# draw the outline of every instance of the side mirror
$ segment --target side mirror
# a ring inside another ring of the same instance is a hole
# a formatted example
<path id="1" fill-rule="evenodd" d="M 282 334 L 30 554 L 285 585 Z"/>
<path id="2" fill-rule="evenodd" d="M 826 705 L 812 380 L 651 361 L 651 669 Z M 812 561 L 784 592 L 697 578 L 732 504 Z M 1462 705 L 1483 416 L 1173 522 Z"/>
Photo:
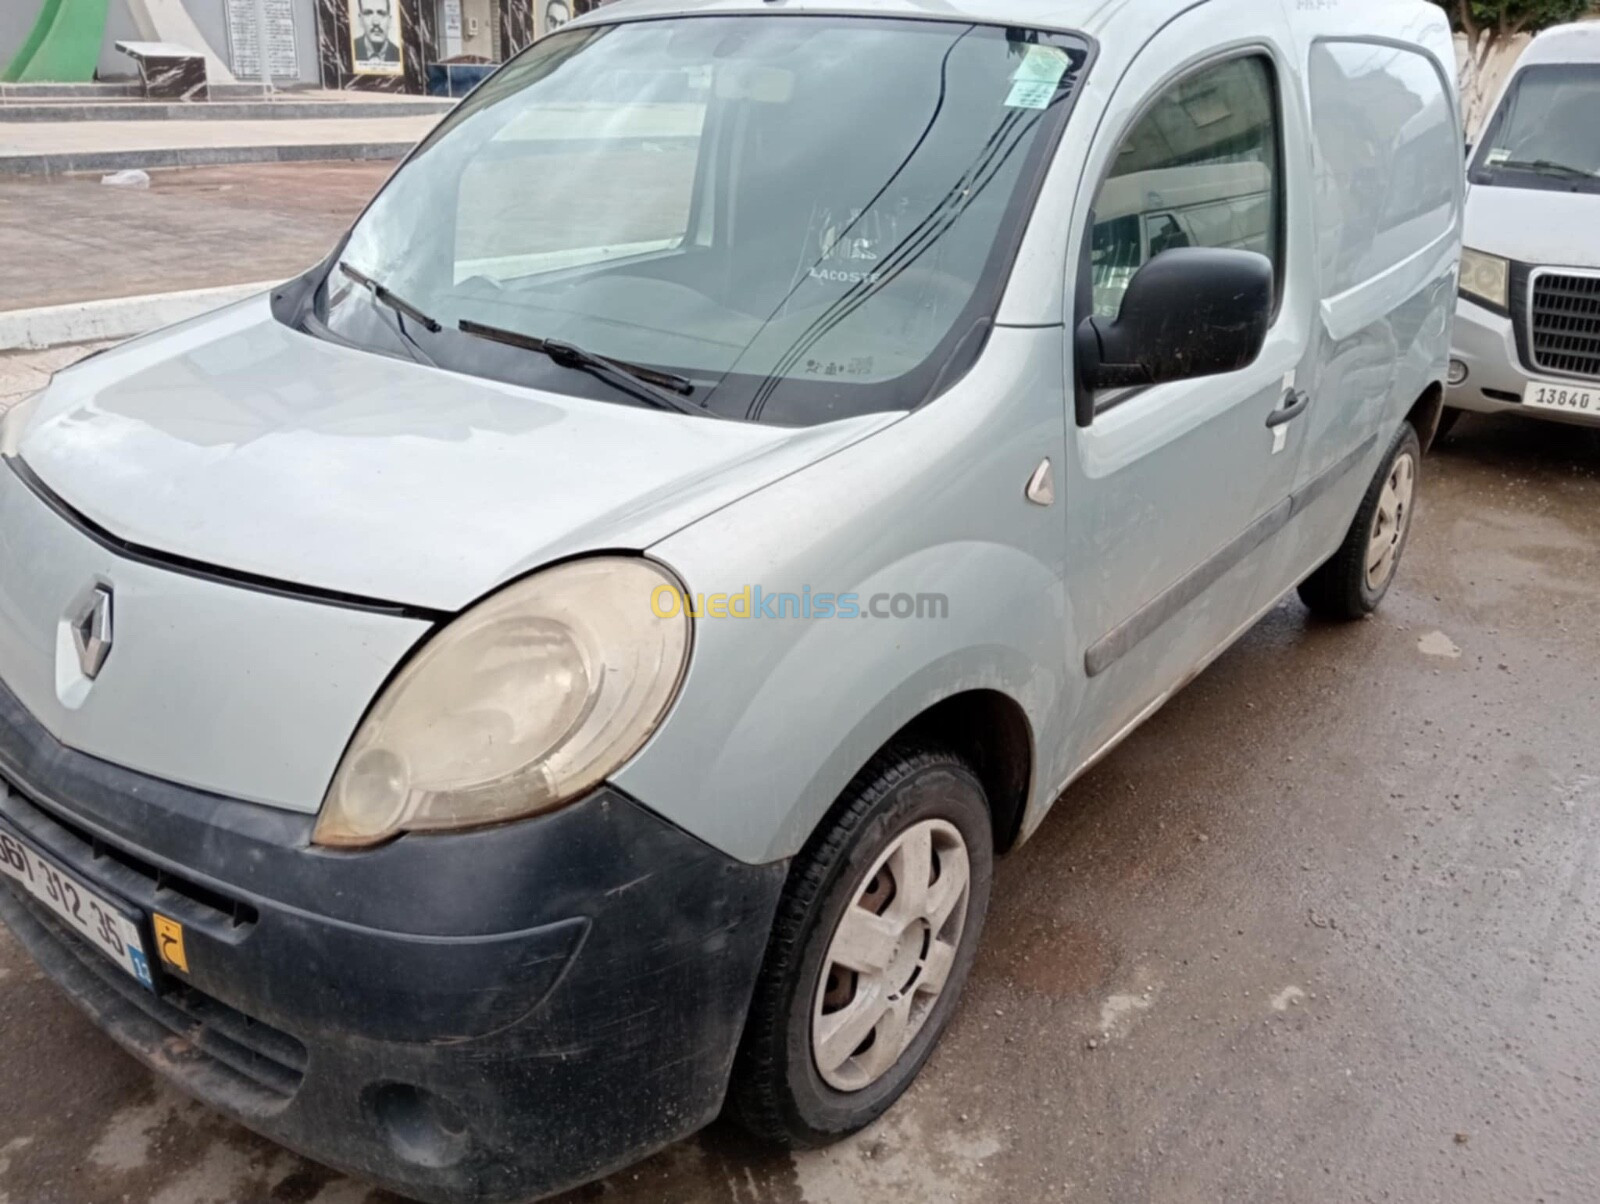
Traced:
<path id="1" fill-rule="evenodd" d="M 1157 255 L 1132 278 L 1115 322 L 1093 316 L 1083 321 L 1076 332 L 1077 363 L 1081 381 L 1088 390 L 1149 385 L 1238 371 L 1252 363 L 1262 351 L 1271 322 L 1274 297 L 1274 272 L 1270 260 L 1257 253 L 1227 249 L 1178 248 Z"/>

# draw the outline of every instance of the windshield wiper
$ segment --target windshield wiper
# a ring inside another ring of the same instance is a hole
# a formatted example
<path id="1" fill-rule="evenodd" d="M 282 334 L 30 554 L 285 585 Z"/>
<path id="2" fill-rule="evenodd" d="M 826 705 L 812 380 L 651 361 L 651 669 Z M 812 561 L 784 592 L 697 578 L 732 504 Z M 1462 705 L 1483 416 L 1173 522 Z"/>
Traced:
<path id="1" fill-rule="evenodd" d="M 439 322 L 402 298 L 374 279 L 341 260 L 339 266 L 342 273 L 357 283 L 370 289 L 375 299 L 400 314 L 417 322 L 431 333 L 438 333 L 443 329 Z"/>
<path id="2" fill-rule="evenodd" d="M 1495 170 L 1510 170 L 1527 172 L 1568 179 L 1592 181 L 1600 179 L 1600 175 L 1574 166 L 1546 159 L 1528 160 L 1507 159 L 1490 165 Z"/>
<path id="3" fill-rule="evenodd" d="M 466 334 L 547 356 L 559 366 L 588 373 L 658 408 L 704 417 L 714 415 L 684 398 L 694 390 L 693 383 L 684 377 L 607 357 L 561 341 L 544 339 L 464 319 L 458 322 L 458 329 Z"/>
<path id="4" fill-rule="evenodd" d="M 399 297 L 385 286 L 341 260 L 339 268 L 347 277 L 370 290 L 374 300 L 394 310 L 396 328 L 412 357 L 419 362 L 431 367 L 438 367 L 437 362 L 428 354 L 411 334 L 405 324 L 406 317 L 412 318 L 431 333 L 439 333 L 442 329 L 441 324 L 419 309 Z"/>

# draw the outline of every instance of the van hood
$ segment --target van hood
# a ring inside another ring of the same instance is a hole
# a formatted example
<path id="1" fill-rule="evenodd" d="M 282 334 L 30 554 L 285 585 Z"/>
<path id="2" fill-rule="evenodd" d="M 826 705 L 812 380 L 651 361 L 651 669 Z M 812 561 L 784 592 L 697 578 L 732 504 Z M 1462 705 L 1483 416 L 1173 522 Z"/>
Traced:
<path id="1" fill-rule="evenodd" d="M 1469 190 L 1466 207 L 1465 243 L 1470 248 L 1535 266 L 1600 268 L 1600 194 L 1473 185 Z"/>
<path id="2" fill-rule="evenodd" d="M 328 343 L 279 324 L 264 295 L 120 347 L 57 375 L 21 434 L 17 452 L 31 474 L 89 522 L 137 548 L 274 581 L 432 611 L 455 612 L 515 576 L 553 560 L 594 550 L 645 549 L 698 518 L 897 421 L 896 414 L 878 414 L 800 430 L 695 418 L 635 406 L 568 397 L 446 372 Z"/>

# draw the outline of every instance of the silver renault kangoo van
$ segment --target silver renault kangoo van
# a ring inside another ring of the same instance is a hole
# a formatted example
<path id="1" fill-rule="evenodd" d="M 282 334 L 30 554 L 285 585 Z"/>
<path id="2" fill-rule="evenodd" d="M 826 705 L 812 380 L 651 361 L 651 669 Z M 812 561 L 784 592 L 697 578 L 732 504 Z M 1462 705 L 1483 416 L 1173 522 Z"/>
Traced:
<path id="1" fill-rule="evenodd" d="M 135 341 L 62 372 L 0 429 L 0 915 L 51 977 L 132 1054 L 239 1121 L 315 1158 L 425 1200 L 513 1201 L 579 1184 L 698 1129 L 726 1108 L 757 1134 L 791 1146 L 821 1144 L 868 1125 L 908 1088 L 951 1020 L 983 930 L 995 859 L 1030 837 L 1061 792 L 1295 587 L 1318 616 L 1367 616 L 1395 581 L 1444 396 L 1465 189 L 1451 38 L 1442 10 L 1421 0 L 885 0 L 624 0 L 542 38 L 471 93 L 408 158 L 322 265 L 267 295 Z"/>

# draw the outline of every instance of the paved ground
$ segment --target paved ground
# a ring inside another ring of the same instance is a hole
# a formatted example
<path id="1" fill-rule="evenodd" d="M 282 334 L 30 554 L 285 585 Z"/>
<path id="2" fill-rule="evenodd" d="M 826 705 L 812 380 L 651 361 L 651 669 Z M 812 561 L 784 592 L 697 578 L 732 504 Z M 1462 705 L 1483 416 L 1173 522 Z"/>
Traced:
<path id="1" fill-rule="evenodd" d="M 394 168 L 391 162 L 339 162 L 322 164 L 265 164 L 155 171 L 148 191 L 104 186 L 97 176 L 0 177 L 0 311 L 290 277 L 323 257 Z"/>
<path id="2" fill-rule="evenodd" d="M 1600 1200 L 1600 737 L 1600 435 L 1507 420 L 1469 420 L 1430 464 L 1424 505 L 1402 580 L 1381 618 L 1352 628 L 1314 625 L 1288 601 L 1064 799 L 1033 842 L 1002 865 L 983 954 L 957 1022 L 917 1088 L 876 1128 L 834 1150 L 792 1158 L 760 1152 L 720 1128 L 570 1198 L 624 1202 L 981 1201 L 1052 1199 L 1091 1202 L 1393 1201 L 1474 1204 Z M 388 1199 L 273 1148 L 160 1085 L 95 1031 L 0 936 L 0 1201 L 12 1204 L 199 1204 L 212 1201 L 348 1204 Z"/>

